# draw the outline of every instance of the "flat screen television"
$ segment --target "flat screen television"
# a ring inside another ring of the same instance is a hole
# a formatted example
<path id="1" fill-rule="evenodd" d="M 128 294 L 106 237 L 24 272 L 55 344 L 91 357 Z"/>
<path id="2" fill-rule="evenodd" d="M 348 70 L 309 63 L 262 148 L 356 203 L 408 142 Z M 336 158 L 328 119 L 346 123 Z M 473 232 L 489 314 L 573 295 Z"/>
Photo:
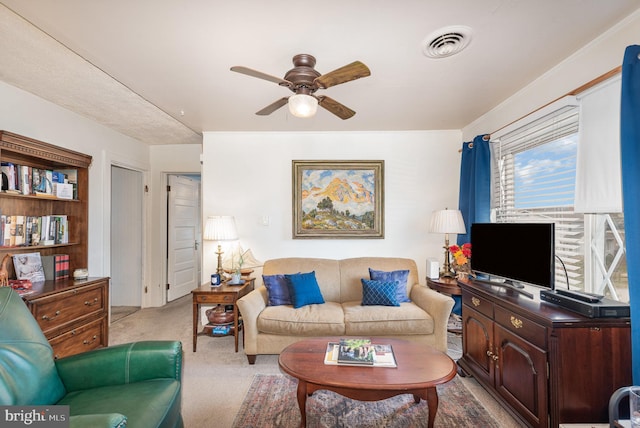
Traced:
<path id="1" fill-rule="evenodd" d="M 474 223 L 471 227 L 471 269 L 478 274 L 488 275 L 491 282 L 497 280 L 497 285 L 502 284 L 518 288 L 523 288 L 523 283 L 554 290 L 555 278 L 555 229 L 553 223 Z"/>

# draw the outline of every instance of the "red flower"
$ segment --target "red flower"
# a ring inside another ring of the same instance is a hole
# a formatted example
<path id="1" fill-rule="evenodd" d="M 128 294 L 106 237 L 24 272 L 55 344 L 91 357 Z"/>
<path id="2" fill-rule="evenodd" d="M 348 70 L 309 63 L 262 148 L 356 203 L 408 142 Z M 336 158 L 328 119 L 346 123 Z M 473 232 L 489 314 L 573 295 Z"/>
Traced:
<path id="1" fill-rule="evenodd" d="M 462 248 L 462 252 L 465 257 L 470 258 L 471 256 L 471 244 L 469 243 L 465 243 L 467 244 L 463 244 Z"/>

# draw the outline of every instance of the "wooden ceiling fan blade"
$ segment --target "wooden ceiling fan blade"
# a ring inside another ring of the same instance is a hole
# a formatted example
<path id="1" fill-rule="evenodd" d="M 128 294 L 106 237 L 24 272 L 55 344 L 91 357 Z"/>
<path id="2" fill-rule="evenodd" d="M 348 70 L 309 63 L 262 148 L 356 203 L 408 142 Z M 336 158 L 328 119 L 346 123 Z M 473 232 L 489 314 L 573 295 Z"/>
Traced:
<path id="1" fill-rule="evenodd" d="M 284 97 L 280 99 L 265 107 L 256 113 L 256 115 L 260 115 L 265 116 L 270 114 L 276 110 L 287 104 L 288 100 L 288 97 Z"/>
<path id="2" fill-rule="evenodd" d="M 326 89 L 326 88 L 364 77 L 370 76 L 370 70 L 366 65 L 359 61 L 356 61 L 352 63 L 342 67 L 320 76 L 314 80 L 314 85 L 318 88 Z"/>
<path id="3" fill-rule="evenodd" d="M 344 120 L 348 119 L 355 115 L 356 112 L 352 110 L 340 103 L 329 97 L 325 96 L 317 96 L 318 101 L 320 106 L 324 108 L 330 112 Z"/>
<path id="4" fill-rule="evenodd" d="M 279 77 L 274 76 L 255 70 L 246 67 L 240 66 L 234 66 L 229 70 L 250 76 L 273 82 L 283 86 L 291 87 L 292 83 Z"/>

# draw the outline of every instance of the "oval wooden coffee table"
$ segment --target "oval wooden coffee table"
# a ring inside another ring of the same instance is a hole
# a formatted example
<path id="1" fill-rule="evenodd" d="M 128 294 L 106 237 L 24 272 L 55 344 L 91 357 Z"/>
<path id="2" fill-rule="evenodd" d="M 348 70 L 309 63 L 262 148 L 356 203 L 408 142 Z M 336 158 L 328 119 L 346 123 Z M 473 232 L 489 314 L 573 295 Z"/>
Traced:
<path id="1" fill-rule="evenodd" d="M 403 394 L 412 394 L 416 403 L 423 399 L 428 401 L 428 427 L 433 427 L 438 405 L 437 385 L 450 381 L 456 374 L 456 364 L 449 356 L 431 347 L 404 340 L 385 338 L 371 338 L 372 343 L 392 345 L 398 368 L 376 367 L 364 367 L 324 364 L 325 351 L 329 342 L 338 342 L 340 337 L 324 337 L 301 340 L 289 346 L 282 351 L 279 357 L 279 365 L 284 372 L 298 379 L 297 399 L 301 414 L 301 428 L 306 426 L 306 398 L 318 390 L 330 390 L 349 398 L 364 401 L 376 401 Z"/>

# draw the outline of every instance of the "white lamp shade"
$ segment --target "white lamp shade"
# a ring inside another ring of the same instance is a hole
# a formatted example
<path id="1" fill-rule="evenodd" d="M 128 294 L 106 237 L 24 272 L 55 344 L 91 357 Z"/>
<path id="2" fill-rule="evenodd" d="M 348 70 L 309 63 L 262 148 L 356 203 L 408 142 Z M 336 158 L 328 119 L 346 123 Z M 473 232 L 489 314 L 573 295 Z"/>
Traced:
<path id="1" fill-rule="evenodd" d="M 203 239 L 207 240 L 220 241 L 226 241 L 237 240 L 238 238 L 234 217 L 232 216 L 210 216 L 206 221 Z"/>
<path id="2" fill-rule="evenodd" d="M 318 100 L 314 97 L 309 95 L 303 94 L 296 94 L 288 97 L 288 104 L 290 113 L 296 117 L 305 118 L 311 117 L 315 115 L 317 110 L 318 104 Z"/>
<path id="3" fill-rule="evenodd" d="M 459 210 L 452 210 L 444 209 L 446 210 L 433 211 L 430 222 L 430 232 L 436 233 L 455 234 L 465 234 L 466 230 L 462 214 Z"/>

